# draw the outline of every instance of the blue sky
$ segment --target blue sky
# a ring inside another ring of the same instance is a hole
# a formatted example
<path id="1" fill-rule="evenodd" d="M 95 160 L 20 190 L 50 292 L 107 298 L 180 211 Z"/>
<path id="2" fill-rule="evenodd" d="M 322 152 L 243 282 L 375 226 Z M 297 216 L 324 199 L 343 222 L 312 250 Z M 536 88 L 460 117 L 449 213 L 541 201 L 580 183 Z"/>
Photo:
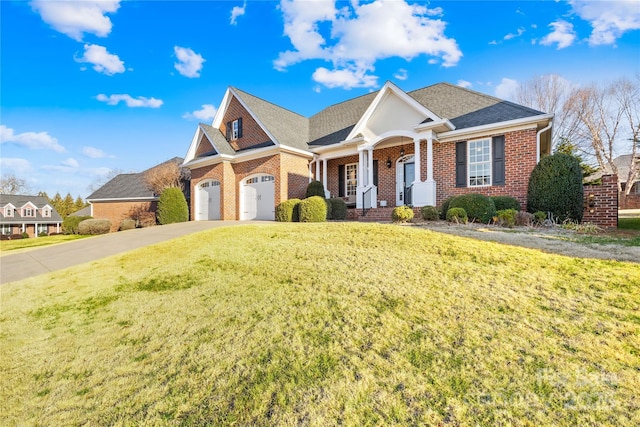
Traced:
<path id="1" fill-rule="evenodd" d="M 519 83 L 541 74 L 555 73 L 576 84 L 610 81 L 640 73 L 640 1 L 417 1 L 388 0 L 335 2 L 331 1 L 101 1 L 0 0 L 0 146 L 1 172 L 26 179 L 33 192 L 88 197 L 90 187 L 111 171 L 138 172 L 173 157 L 185 155 L 198 122 L 210 123 L 227 87 L 234 86 L 309 117 L 329 105 L 376 90 L 389 79 L 407 91 L 444 81 L 508 99 Z"/>

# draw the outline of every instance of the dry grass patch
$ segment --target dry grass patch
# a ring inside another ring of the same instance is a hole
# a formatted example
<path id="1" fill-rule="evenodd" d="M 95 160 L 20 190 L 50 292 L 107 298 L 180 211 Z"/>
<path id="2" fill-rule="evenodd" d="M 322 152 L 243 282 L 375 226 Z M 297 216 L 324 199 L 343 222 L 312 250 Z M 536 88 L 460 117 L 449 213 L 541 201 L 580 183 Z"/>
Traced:
<path id="1" fill-rule="evenodd" d="M 90 236 L 74 235 L 55 235 L 53 236 L 44 236 L 35 238 L 31 238 L 12 240 L 4 240 L 0 241 L 0 255 L 4 255 L 14 253 L 19 250 L 51 245 L 76 240 Z"/>
<path id="2" fill-rule="evenodd" d="M 639 425 L 640 405 L 636 397 L 640 384 L 640 271 L 635 264 L 571 258 L 445 235 L 414 227 L 355 223 L 283 224 L 215 229 L 52 274 L 3 286 L 0 347 L 0 410 L 8 424 L 293 425 L 424 425 L 458 423 L 465 425 Z"/>

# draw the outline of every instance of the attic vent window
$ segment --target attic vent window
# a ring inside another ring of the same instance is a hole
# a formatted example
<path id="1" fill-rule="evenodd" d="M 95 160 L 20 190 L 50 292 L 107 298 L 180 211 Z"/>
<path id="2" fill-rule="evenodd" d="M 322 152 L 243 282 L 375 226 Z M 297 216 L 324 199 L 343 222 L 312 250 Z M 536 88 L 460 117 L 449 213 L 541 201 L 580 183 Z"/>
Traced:
<path id="1" fill-rule="evenodd" d="M 227 123 L 227 138 L 229 141 L 236 140 L 242 137 L 242 117 L 235 120 Z"/>

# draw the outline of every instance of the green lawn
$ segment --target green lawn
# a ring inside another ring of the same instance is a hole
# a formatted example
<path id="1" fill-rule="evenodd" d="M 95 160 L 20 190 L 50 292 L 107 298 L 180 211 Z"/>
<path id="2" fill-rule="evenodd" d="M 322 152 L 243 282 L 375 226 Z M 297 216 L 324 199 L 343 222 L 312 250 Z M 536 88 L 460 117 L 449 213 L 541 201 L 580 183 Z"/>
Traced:
<path id="1" fill-rule="evenodd" d="M 326 224 L 281 224 L 219 228 L 44 276 L 3 285 L 0 318 L 0 412 L 6 425 L 338 425 L 592 425 L 635 426 L 640 424 L 640 271 L 637 264 L 572 258 L 436 233 L 418 227 L 378 224 L 334 223 Z"/>
<path id="2" fill-rule="evenodd" d="M 55 235 L 53 236 L 44 236 L 36 238 L 32 238 L 12 240 L 4 240 L 0 241 L 0 254 L 4 254 L 11 253 L 20 249 L 31 248 L 50 245 L 79 239 L 88 237 L 90 236 L 72 235 Z"/>
<path id="3" fill-rule="evenodd" d="M 624 217 L 618 219 L 618 229 L 631 230 L 636 230 L 640 231 L 640 217 L 628 218 Z"/>

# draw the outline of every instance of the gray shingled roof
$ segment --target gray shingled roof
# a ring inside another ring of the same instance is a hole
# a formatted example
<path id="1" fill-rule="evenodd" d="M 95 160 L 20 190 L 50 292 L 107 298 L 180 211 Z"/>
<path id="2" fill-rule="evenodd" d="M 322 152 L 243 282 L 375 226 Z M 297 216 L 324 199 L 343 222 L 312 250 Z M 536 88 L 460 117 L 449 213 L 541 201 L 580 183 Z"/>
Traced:
<path id="1" fill-rule="evenodd" d="M 378 92 L 367 94 L 350 100 L 330 106 L 321 111 L 310 118 L 310 122 L 309 145 L 328 145 L 339 142 L 345 139 L 356 124 L 376 97 Z"/>
<path id="2" fill-rule="evenodd" d="M 236 93 L 247 106 L 257 117 L 279 143 L 287 146 L 304 150 L 308 150 L 307 140 L 309 133 L 309 120 L 305 117 L 296 113 L 235 88 L 232 88 Z"/>
<path id="3" fill-rule="evenodd" d="M 169 162 L 173 162 L 181 166 L 184 160 L 179 157 L 175 157 L 167 161 L 152 167 L 142 172 L 136 173 L 119 174 L 105 184 L 86 198 L 89 201 L 93 200 L 112 199 L 116 200 L 123 199 L 150 199 L 155 198 L 153 192 L 148 189 L 144 181 L 144 174 L 148 171 L 156 167 Z"/>
<path id="4" fill-rule="evenodd" d="M 203 130 L 213 145 L 217 150 L 219 154 L 233 155 L 235 152 L 220 130 L 206 124 L 200 123 L 199 125 Z"/>
<path id="5" fill-rule="evenodd" d="M 613 159 L 613 163 L 617 166 L 618 170 L 618 177 L 621 182 L 626 182 L 628 177 L 631 161 L 632 154 L 628 154 L 624 155 L 620 155 Z M 612 173 L 611 167 L 607 163 L 603 171 L 602 169 L 596 172 L 585 179 L 588 182 L 594 181 L 602 177 L 603 175 Z M 635 162 L 640 162 L 640 158 L 639 156 Z M 636 180 L 636 181 L 640 181 L 640 178 Z"/>
<path id="6" fill-rule="evenodd" d="M 15 212 L 13 217 L 4 217 L 4 210 L 0 211 L 0 223 L 9 224 L 9 223 L 13 224 L 23 222 L 27 222 L 32 223 L 36 222 L 44 224 L 58 223 L 63 221 L 61 217 L 49 202 L 49 200 L 45 197 L 40 196 L 18 195 L 12 195 L 0 194 L 0 209 L 10 203 L 18 210 Z M 52 207 L 51 217 L 42 217 L 41 212 L 37 209 L 35 217 L 21 217 L 19 209 L 29 202 L 33 203 L 38 209 L 48 205 Z"/>

